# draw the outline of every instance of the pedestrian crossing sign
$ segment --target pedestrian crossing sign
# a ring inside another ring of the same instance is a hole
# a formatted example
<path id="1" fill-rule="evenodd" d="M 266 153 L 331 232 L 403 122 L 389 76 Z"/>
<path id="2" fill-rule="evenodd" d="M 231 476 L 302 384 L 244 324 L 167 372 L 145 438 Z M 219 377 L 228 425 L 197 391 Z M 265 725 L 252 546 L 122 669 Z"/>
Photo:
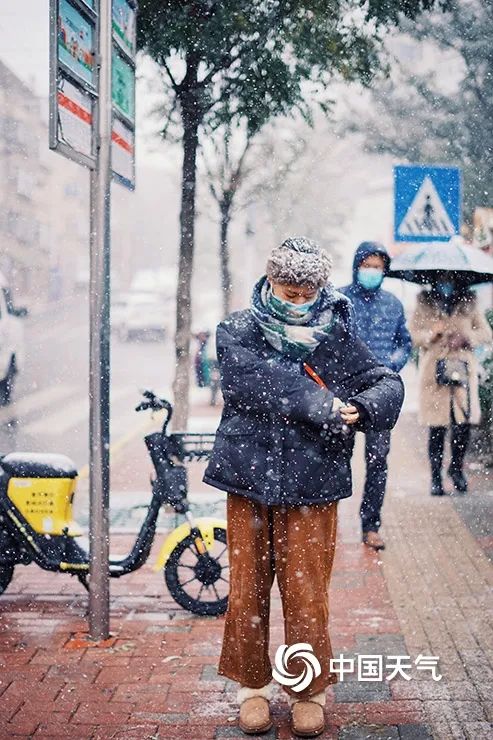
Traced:
<path id="1" fill-rule="evenodd" d="M 394 240 L 398 242 L 411 242 L 446 241 L 460 232 L 461 218 L 461 168 L 420 165 L 399 165 L 394 168 Z"/>

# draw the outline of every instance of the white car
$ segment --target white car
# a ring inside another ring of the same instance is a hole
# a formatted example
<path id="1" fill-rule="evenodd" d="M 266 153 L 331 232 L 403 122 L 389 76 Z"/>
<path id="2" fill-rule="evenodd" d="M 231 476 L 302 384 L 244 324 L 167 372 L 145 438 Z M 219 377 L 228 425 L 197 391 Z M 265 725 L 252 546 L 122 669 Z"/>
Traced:
<path id="1" fill-rule="evenodd" d="M 123 293 L 113 292 L 111 299 L 111 311 L 110 315 L 111 327 L 111 331 L 119 335 L 126 318 L 131 294 L 127 293 Z"/>
<path id="2" fill-rule="evenodd" d="M 178 274 L 176 268 L 162 268 L 160 269 L 141 269 L 136 272 L 131 282 L 130 290 L 135 293 L 150 293 L 159 294 L 166 298 L 174 298 L 176 294 L 176 289 L 178 278 Z"/>
<path id="3" fill-rule="evenodd" d="M 25 352 L 24 341 L 24 333 L 21 318 L 27 315 L 27 310 L 23 308 L 15 308 L 12 303 L 10 287 L 4 276 L 0 272 L 0 405 L 4 406 L 10 404 L 16 374 L 23 369 Z"/>
<path id="4" fill-rule="evenodd" d="M 134 338 L 141 338 L 148 339 L 163 338 L 167 333 L 167 327 L 169 323 L 169 308 L 160 296 L 150 293 L 129 293 L 126 299 L 126 306 L 121 308 L 118 321 L 118 333 L 122 341 L 128 341 Z"/>

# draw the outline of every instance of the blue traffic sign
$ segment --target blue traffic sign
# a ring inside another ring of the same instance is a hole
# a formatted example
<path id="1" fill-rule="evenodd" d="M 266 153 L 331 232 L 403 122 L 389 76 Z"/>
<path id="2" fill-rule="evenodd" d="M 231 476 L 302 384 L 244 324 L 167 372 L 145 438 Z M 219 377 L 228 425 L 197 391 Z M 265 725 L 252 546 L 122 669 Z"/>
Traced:
<path id="1" fill-rule="evenodd" d="M 461 168 L 419 165 L 401 165 L 394 167 L 394 240 L 398 242 L 419 242 L 446 241 L 460 232 L 461 220 Z"/>

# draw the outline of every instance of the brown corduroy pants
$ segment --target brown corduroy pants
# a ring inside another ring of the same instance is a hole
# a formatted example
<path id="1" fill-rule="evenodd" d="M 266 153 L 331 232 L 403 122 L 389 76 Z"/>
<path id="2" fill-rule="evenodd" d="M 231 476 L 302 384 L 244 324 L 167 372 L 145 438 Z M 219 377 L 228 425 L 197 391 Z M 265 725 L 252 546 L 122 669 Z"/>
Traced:
<path id="1" fill-rule="evenodd" d="M 297 693 L 286 687 L 286 691 L 300 700 L 317 694 L 336 681 L 336 676 L 330 673 L 329 666 L 332 655 L 328 630 L 328 590 L 335 549 L 337 518 L 337 502 L 327 504 L 297 507 L 266 506 L 235 494 L 229 494 L 227 502 L 228 532 L 228 546 L 230 565 L 230 585 L 229 604 L 226 618 L 219 672 L 246 687 L 259 688 L 266 686 L 272 679 L 269 645 L 270 594 L 273 581 L 277 575 L 284 616 L 285 642 L 288 646 L 298 643 L 310 643 L 323 671 L 306 690 Z M 287 667 L 295 675 L 301 674 L 304 666 L 301 660 L 293 657 Z"/>

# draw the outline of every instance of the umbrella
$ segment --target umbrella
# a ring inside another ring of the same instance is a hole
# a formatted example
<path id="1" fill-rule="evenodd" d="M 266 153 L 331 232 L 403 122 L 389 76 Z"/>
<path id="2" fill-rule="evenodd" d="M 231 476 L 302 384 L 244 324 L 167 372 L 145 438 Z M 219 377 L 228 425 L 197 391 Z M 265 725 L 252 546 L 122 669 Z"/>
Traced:
<path id="1" fill-rule="evenodd" d="M 433 283 L 445 273 L 454 272 L 454 278 L 464 286 L 487 282 L 493 282 L 493 258 L 478 249 L 465 245 L 461 239 L 453 239 L 448 242 L 432 242 L 412 247 L 391 260 L 390 269 L 386 275 L 411 282 L 426 284 Z"/>

